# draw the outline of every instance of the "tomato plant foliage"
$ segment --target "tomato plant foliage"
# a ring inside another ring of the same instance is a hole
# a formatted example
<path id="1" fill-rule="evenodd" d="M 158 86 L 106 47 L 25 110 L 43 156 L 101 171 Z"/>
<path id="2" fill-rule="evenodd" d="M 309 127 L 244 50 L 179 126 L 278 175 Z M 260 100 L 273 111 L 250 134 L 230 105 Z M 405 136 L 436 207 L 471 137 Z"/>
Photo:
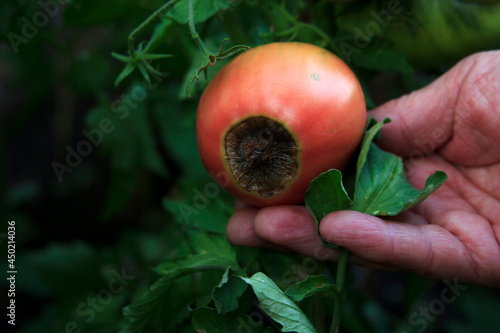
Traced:
<path id="1" fill-rule="evenodd" d="M 193 210 L 185 203 L 164 199 L 164 207 L 176 216 L 179 223 L 191 230 L 201 227 L 203 238 L 188 240 L 195 252 L 184 258 L 168 259 L 157 268 L 160 278 L 149 290 L 125 309 L 123 332 L 141 332 L 153 323 L 154 310 L 162 298 L 179 279 L 208 271 L 223 272 L 220 282 L 214 286 L 208 299 L 198 298 L 197 307 L 188 311 L 193 328 L 199 331 L 227 331 L 241 328 L 241 321 L 247 319 L 248 306 L 240 302 L 253 295 L 242 281 L 251 286 L 260 311 L 268 315 L 273 326 L 283 331 L 314 332 L 325 330 L 324 318 L 316 319 L 314 324 L 299 306 L 300 302 L 309 297 L 320 303 L 333 298 L 332 332 L 338 330 L 346 273 L 347 252 L 341 248 L 340 259 L 333 278 L 326 275 L 304 276 L 304 280 L 288 287 L 286 294 L 277 284 L 261 267 L 258 254 L 237 261 L 234 251 L 218 233 L 224 233 L 219 222 L 221 213 L 215 214 L 213 208 L 208 212 Z M 429 177 L 424 188 L 419 190 L 412 187 L 406 179 L 402 160 L 396 156 L 381 150 L 372 142 L 386 121 L 379 123 L 369 122 L 357 157 L 351 163 L 356 166 L 343 172 L 332 170 L 320 175 L 313 181 L 305 195 L 305 203 L 319 225 L 322 218 L 331 211 L 350 209 L 373 215 L 396 215 L 421 202 L 446 180 L 446 175 L 439 171 Z M 368 107 L 374 106 L 366 81 L 373 71 L 399 73 L 404 77 L 413 73 L 412 65 L 406 61 L 404 52 L 396 48 L 391 40 L 370 36 L 369 45 L 364 45 L 362 51 L 347 52 L 340 47 L 350 35 L 337 26 L 337 33 L 324 33 L 324 28 L 335 29 L 319 19 L 306 22 L 299 19 L 294 13 L 307 13 L 314 16 L 329 7 L 325 4 L 312 6 L 299 2 L 289 5 L 272 2 L 268 5 L 271 12 L 272 29 L 262 33 L 264 24 L 259 21 L 257 27 L 257 43 L 285 40 L 304 40 L 330 49 L 352 64 L 364 88 Z M 245 49 L 244 45 L 236 46 L 224 53 L 224 39 L 218 53 L 210 52 L 196 30 L 195 24 L 208 21 L 217 14 L 223 23 L 229 8 L 232 12 L 238 4 L 221 1 L 216 3 L 194 1 L 180 1 L 164 14 L 179 25 L 188 24 L 191 35 L 202 53 L 201 65 L 193 63 L 183 82 L 189 96 L 192 82 L 199 79 L 198 74 L 217 71 L 211 68 L 216 62 Z M 161 22 L 154 31 L 151 41 L 163 38 L 162 30 L 166 22 Z M 190 199 L 209 201 L 209 194 L 198 191 Z M 149 83 L 147 70 L 157 74 L 147 62 L 144 68 L 139 67 L 141 73 Z M 120 81 L 131 73 L 130 61 L 120 76 Z M 323 273 L 332 268 L 322 262 L 316 273 Z M 149 60 L 162 57 L 144 54 L 143 58 Z M 248 42 L 249 38 L 241 38 L 242 31 L 238 31 L 242 41 Z M 265 328 L 258 322 L 255 327 L 260 330 Z M 250 9 L 256 11 L 255 3 Z M 241 268 L 253 267 L 248 271 Z M 348 182 L 344 186 L 343 178 Z M 328 247 L 336 246 L 324 243 Z"/>
<path id="2" fill-rule="evenodd" d="M 4 220 L 16 218 L 17 265 L 20 273 L 16 282 L 19 332 L 213 332 L 326 332 L 331 328 L 347 332 L 418 331 L 424 327 L 411 319 L 441 295 L 443 285 L 408 273 L 385 273 L 346 266 L 348 252 L 324 241 L 324 246 L 339 249 L 339 263 L 271 250 L 232 246 L 226 236 L 226 225 L 233 212 L 234 199 L 204 170 L 197 147 L 195 125 L 197 104 L 204 89 L 224 65 L 239 53 L 264 44 L 293 41 L 321 46 L 347 62 L 361 84 L 368 109 L 426 85 L 461 58 L 482 49 L 499 48 L 500 6 L 488 1 L 413 1 L 195 0 L 95 1 L 17 1 L 0 3 L 1 61 L 7 65 L 0 72 L 3 109 L 7 110 L 1 133 L 0 148 L 7 152 L 5 162 L 8 179 L 2 187 Z M 357 151 L 344 171 L 330 170 L 314 179 L 305 195 L 305 205 L 319 224 L 327 213 L 348 209 L 379 216 L 396 215 L 420 203 L 446 180 L 446 175 L 438 170 L 428 178 L 424 188 L 416 189 L 409 184 L 401 158 L 380 149 L 376 143 L 384 122 L 369 120 Z M 500 325 L 498 296 L 489 290 L 471 287 L 452 304 L 446 304 L 446 314 L 424 322 L 430 332 L 496 331 Z M 32 155 L 33 167 L 24 173 L 14 160 L 25 153 Z M 38 135 L 50 127 L 54 142 Z M 33 313 L 29 313 L 25 304 L 33 304 Z M 0 265 L 6 271 L 6 261 Z"/>

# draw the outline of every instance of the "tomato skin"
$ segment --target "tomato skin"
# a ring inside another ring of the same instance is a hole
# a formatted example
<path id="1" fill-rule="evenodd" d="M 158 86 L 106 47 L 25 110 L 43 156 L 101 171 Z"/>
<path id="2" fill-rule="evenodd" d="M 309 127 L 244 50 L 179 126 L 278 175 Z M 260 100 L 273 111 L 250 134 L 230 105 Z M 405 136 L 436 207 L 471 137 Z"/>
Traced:
<path id="1" fill-rule="evenodd" d="M 221 186 L 238 198 L 251 205 L 260 207 L 283 204 L 298 204 L 304 202 L 304 194 L 312 180 L 321 173 L 333 168 L 343 169 L 362 138 L 366 120 L 366 108 L 362 89 L 356 77 L 344 62 L 326 50 L 310 44 L 300 43 L 273 43 L 254 48 L 239 55 L 222 68 L 206 88 L 200 99 L 197 115 L 197 131 L 200 156 L 205 167 Z M 224 157 L 224 140 L 227 133 L 237 122 L 252 116 L 266 116 L 283 124 L 295 138 L 299 148 L 297 156 L 298 169 L 294 178 L 285 185 L 285 189 L 277 195 L 270 198 L 264 198 L 254 191 L 248 192 L 238 185 L 232 176 Z"/>

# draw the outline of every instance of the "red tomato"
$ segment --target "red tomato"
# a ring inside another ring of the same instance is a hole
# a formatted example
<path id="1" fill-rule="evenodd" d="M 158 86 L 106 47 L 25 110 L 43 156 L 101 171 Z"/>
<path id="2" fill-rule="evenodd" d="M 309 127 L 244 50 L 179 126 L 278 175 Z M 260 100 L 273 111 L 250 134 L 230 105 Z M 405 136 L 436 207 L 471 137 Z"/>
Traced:
<path id="1" fill-rule="evenodd" d="M 340 169 L 344 168 L 362 138 L 366 120 L 366 107 L 363 93 L 357 78 L 343 61 L 325 49 L 305 43 L 273 43 L 254 48 L 239 55 L 222 68 L 208 85 L 200 99 L 197 116 L 197 130 L 199 150 L 203 164 L 215 180 L 228 191 L 248 204 L 261 207 L 282 204 L 298 204 L 304 202 L 304 193 L 313 179 L 330 168 Z"/>

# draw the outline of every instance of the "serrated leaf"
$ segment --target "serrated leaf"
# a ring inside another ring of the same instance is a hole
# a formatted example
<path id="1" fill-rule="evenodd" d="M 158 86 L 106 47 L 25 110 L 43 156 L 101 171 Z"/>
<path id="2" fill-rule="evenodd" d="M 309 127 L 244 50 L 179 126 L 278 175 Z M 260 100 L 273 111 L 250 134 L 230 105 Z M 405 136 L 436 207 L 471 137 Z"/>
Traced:
<path id="1" fill-rule="evenodd" d="M 186 274 L 195 272 L 197 271 L 196 267 L 188 267 L 190 268 L 185 268 L 173 270 L 170 273 L 163 276 L 152 285 L 149 290 L 144 293 L 130 305 L 123 309 L 124 321 L 123 325 L 119 333 L 141 333 L 148 323 L 155 307 L 157 306 L 161 298 L 168 290 L 174 281 Z"/>
<path id="2" fill-rule="evenodd" d="M 240 278 L 245 282 L 252 286 L 253 290 L 259 301 L 259 305 L 263 311 L 267 313 L 272 319 L 282 325 L 282 332 L 316 333 L 315 329 L 307 317 L 297 305 L 288 297 L 282 291 L 271 279 L 262 272 L 258 272 L 249 278 Z"/>
<path id="3" fill-rule="evenodd" d="M 322 174 L 314 179 L 305 193 L 305 204 L 311 214 L 315 220 L 317 226 L 319 229 L 319 224 L 324 217 L 331 212 L 348 209 L 352 202 L 342 182 L 342 174 L 339 170 L 333 169 Z M 339 246 L 328 242 L 321 238 L 324 246 L 328 248 L 336 249 Z"/>
<path id="4" fill-rule="evenodd" d="M 187 238 L 186 240 L 192 249 L 192 255 L 176 259 L 176 260 L 167 259 L 155 269 L 159 274 L 168 274 L 173 270 L 179 268 L 206 265 L 204 266 L 215 265 L 223 266 L 225 268 L 230 266 L 237 268 L 239 267 L 236 259 L 236 252 L 227 239 L 225 235 L 210 233 L 200 229 L 187 230 Z"/>
<path id="5" fill-rule="evenodd" d="M 438 171 L 427 179 L 425 188 L 421 190 L 417 190 L 407 181 L 405 173 L 402 159 L 377 147 L 375 144 L 371 143 L 365 163 L 360 173 L 354 200 L 351 209 L 372 215 L 396 215 L 423 201 L 429 195 L 442 185 L 447 178 L 445 173 Z"/>
<path id="6" fill-rule="evenodd" d="M 174 282 L 186 275 L 204 271 L 224 271 L 228 262 L 227 257 L 219 257 L 206 253 L 192 256 L 173 263 L 168 269 L 164 269 L 165 274 L 154 283 L 149 290 L 144 293 L 135 301 L 130 305 L 123 309 L 124 323 L 120 333 L 141 333 L 148 323 L 155 309 L 160 303 L 162 298 Z"/>
<path id="7" fill-rule="evenodd" d="M 339 170 L 333 169 L 319 175 L 313 180 L 305 194 L 305 202 L 306 206 L 312 214 L 315 219 L 317 224 L 324 218 L 324 216 L 331 212 L 346 209 L 351 204 L 351 200 L 348 195 L 342 183 L 342 174 Z"/>
<path id="8" fill-rule="evenodd" d="M 166 260 L 155 268 L 155 271 L 163 275 L 155 284 L 136 301 L 124 309 L 125 324 L 121 332 L 141 332 L 147 325 L 152 314 L 172 284 L 182 277 L 186 275 L 204 271 L 225 271 L 228 266 L 238 267 L 236 260 L 236 255 L 234 250 L 229 243 L 226 237 L 221 235 L 208 233 L 202 230 L 188 230 L 188 239 L 186 240 L 192 248 L 193 254 L 173 260 L 170 259 Z"/>
<path id="9" fill-rule="evenodd" d="M 233 267 L 238 267 L 236 260 L 236 255 L 233 246 L 229 242 L 226 236 L 214 233 L 207 232 L 203 230 L 197 229 L 193 229 L 187 231 L 188 242 L 196 253 L 204 254 L 205 253 L 214 255 L 232 260 Z"/>
<path id="10" fill-rule="evenodd" d="M 402 159 L 393 154 L 384 151 L 377 147 L 372 141 L 379 133 L 382 126 L 391 120 L 387 119 L 378 123 L 369 118 L 362 142 L 356 169 L 354 197 L 352 203 L 348 204 L 346 200 L 347 195 L 342 183 L 342 175 L 337 171 L 330 171 L 313 180 L 305 196 L 306 205 L 316 220 L 317 225 L 325 215 L 331 212 L 344 209 L 359 211 L 371 215 L 396 215 L 408 209 L 421 202 L 447 180 L 447 175 L 439 171 L 428 178 L 424 189 L 418 191 L 407 181 Z"/>
<path id="11" fill-rule="evenodd" d="M 226 226 L 227 222 L 233 211 L 232 203 L 233 199 L 230 195 L 223 191 L 215 182 L 211 182 L 214 188 L 218 188 L 220 191 L 217 197 L 208 197 L 203 194 L 203 187 L 200 187 L 198 183 L 191 188 L 191 193 L 185 196 L 184 200 L 174 200 L 167 198 L 163 198 L 163 207 L 168 211 L 173 214 L 177 222 L 189 228 L 200 228 L 204 230 L 221 234 L 225 234 Z"/>
<path id="12" fill-rule="evenodd" d="M 225 272 L 218 286 L 215 286 L 212 292 L 212 298 L 216 306 L 217 312 L 223 314 L 233 311 L 237 309 L 239 304 L 238 300 L 243 294 L 247 288 L 247 284 L 235 275 L 241 275 L 241 272 L 236 272 L 230 267 L 228 267 Z"/>
<path id="13" fill-rule="evenodd" d="M 194 23 L 200 23 L 205 21 L 213 16 L 219 12 L 228 9 L 230 6 L 230 2 L 227 0 L 215 0 L 211 1 L 201 0 L 194 0 L 193 3 Z M 182 0 L 175 4 L 174 6 L 167 14 L 168 17 L 183 25 L 188 23 L 188 0 Z"/>
<path id="14" fill-rule="evenodd" d="M 285 290 L 285 294 L 291 298 L 294 302 L 299 302 L 308 297 L 321 293 L 331 291 L 335 291 L 335 285 L 330 283 L 329 278 L 325 275 L 316 275 L 314 276 L 309 276 L 304 280 L 300 282 L 294 284 L 289 287 Z"/>

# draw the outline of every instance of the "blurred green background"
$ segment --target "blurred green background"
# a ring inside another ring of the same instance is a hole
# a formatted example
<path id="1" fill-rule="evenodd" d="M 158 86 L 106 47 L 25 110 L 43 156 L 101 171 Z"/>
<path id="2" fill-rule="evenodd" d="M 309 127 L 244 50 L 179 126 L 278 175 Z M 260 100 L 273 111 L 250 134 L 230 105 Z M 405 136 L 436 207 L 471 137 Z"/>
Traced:
<path id="1" fill-rule="evenodd" d="M 182 203 L 190 204 L 212 182 L 199 161 L 194 130 L 197 101 L 207 81 L 203 76 L 191 89 L 192 98 L 187 98 L 185 90 L 187 82 L 201 61 L 201 56 L 179 12 L 159 18 L 139 35 L 137 41 L 154 39 L 157 53 L 172 54 L 170 58 L 155 60 L 150 64 L 164 75 L 152 77 L 149 85 L 136 70 L 117 87 L 113 84 L 125 65 L 111 56 L 112 51 L 126 55 L 128 34 L 164 3 L 158 0 L 127 1 L 123 0 L 13 1 L 0 2 L 0 97 L 1 217 L 0 240 L 2 273 L 0 303 L 4 313 L 8 304 L 7 221 L 15 221 L 16 231 L 16 326 L 7 325 L 6 315 L 2 313 L 2 332 L 118 332 L 123 322 L 122 309 L 143 294 L 160 275 L 154 267 L 188 252 L 185 234 L 191 227 L 221 234 L 232 209 L 232 198 L 223 192 L 199 211 L 184 219 Z M 363 84 L 369 108 L 412 91 L 430 82 L 463 57 L 479 50 L 498 48 L 500 39 L 500 5 L 455 1 L 398 2 L 400 11 L 387 20 L 380 11 L 389 9 L 387 1 L 365 1 L 350 3 L 330 1 L 247 1 L 196 1 L 197 30 L 209 48 L 215 52 L 224 38 L 232 38 L 227 45 L 246 44 L 251 46 L 290 39 L 317 44 L 348 57 L 349 63 Z M 442 309 L 438 301 L 447 285 L 400 272 L 379 272 L 353 267 L 351 272 L 342 320 L 344 332 L 497 332 L 500 328 L 500 302 L 498 290 L 470 285 Z M 219 281 L 220 275 L 180 280 L 175 291 L 163 296 L 161 312 L 145 332 L 190 332 L 187 306 L 198 302 Z M 274 254 L 255 250 L 262 260 L 261 265 L 272 271 Z M 208 70 L 208 81 L 225 62 L 221 61 Z M 368 46 L 359 49 L 354 41 L 363 37 L 367 36 Z M 368 22 L 379 22 L 378 31 L 367 28 Z M 371 11 L 381 13 L 378 21 Z M 328 38 L 314 29 L 319 27 Z"/>

